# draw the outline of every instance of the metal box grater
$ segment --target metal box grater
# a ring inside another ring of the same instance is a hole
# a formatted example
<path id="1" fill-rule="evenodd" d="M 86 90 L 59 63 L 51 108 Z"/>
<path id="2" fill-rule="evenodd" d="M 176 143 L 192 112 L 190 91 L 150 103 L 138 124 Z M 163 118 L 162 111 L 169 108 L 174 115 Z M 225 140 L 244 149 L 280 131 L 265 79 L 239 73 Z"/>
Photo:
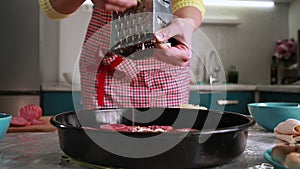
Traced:
<path id="1" fill-rule="evenodd" d="M 110 45 L 110 50 L 112 53 L 127 57 L 137 51 L 154 48 L 154 32 L 168 25 L 173 19 L 172 14 L 172 7 L 171 0 L 138 0 L 137 6 L 133 8 L 128 9 L 123 12 L 113 12 L 113 18 Z"/>

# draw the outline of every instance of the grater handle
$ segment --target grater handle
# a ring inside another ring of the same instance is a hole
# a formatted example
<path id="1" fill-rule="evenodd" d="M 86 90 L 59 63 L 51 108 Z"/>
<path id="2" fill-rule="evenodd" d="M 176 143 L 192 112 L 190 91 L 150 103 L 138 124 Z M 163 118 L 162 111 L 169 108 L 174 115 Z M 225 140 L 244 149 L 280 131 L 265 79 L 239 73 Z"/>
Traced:
<path id="1" fill-rule="evenodd" d="M 142 42 L 129 46 L 124 47 L 120 47 L 115 49 L 110 50 L 108 54 L 115 54 L 125 58 L 134 59 L 134 60 L 145 59 L 144 57 L 140 58 L 133 57 L 129 57 L 136 52 L 141 51 L 146 51 L 144 50 L 155 48 L 156 39 L 152 39 L 147 41 Z M 170 47 L 175 46 L 181 43 L 173 37 L 166 42 L 164 43 L 169 44 L 170 44 Z"/>

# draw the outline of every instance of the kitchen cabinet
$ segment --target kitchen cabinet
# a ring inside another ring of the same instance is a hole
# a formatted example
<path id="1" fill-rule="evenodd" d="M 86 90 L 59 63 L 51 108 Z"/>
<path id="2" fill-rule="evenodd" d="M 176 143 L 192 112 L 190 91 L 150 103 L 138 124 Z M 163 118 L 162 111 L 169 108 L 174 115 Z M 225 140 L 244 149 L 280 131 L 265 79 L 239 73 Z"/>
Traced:
<path id="1" fill-rule="evenodd" d="M 243 114 L 248 115 L 249 113 L 247 108 L 247 104 L 250 103 L 254 102 L 254 100 L 255 96 L 254 91 L 240 91 L 220 92 L 203 92 L 191 91 L 190 94 L 189 103 L 191 104 L 204 106 L 208 108 L 208 109 L 225 111 L 230 112 L 234 112 Z"/>
<path id="2" fill-rule="evenodd" d="M 260 102 L 295 102 L 300 103 L 300 94 L 298 93 L 281 92 L 260 92 L 259 95 Z"/>
<path id="3" fill-rule="evenodd" d="M 67 92 L 56 91 L 52 92 L 43 92 L 42 94 L 41 101 L 41 105 L 43 109 L 43 115 L 55 115 L 64 112 L 70 111 L 79 110 L 83 109 L 81 102 L 82 97 L 80 92 Z"/>

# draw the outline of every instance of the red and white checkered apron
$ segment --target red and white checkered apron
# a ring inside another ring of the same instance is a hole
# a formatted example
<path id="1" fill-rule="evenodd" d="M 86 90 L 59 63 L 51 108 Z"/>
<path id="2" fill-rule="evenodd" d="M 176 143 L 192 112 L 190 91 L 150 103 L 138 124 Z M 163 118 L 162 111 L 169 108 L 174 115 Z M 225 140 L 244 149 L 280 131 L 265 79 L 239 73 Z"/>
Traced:
<path id="1" fill-rule="evenodd" d="M 86 109 L 113 108 L 121 108 L 170 107 L 174 107 L 188 102 L 189 90 L 189 84 L 190 70 L 189 66 L 180 67 L 164 63 L 153 58 L 142 60 L 131 60 L 122 58 L 115 55 L 107 56 L 103 57 L 103 53 L 109 48 L 110 40 L 110 23 L 112 20 L 112 13 L 98 9 L 95 6 L 93 12 L 88 28 L 81 54 L 80 63 L 81 85 L 84 107 Z"/>

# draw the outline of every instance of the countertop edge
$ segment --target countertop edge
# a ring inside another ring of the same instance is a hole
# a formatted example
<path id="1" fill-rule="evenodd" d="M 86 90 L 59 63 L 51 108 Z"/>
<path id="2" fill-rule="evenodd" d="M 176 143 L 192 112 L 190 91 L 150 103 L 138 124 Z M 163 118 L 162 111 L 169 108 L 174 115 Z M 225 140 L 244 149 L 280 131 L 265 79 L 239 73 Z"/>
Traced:
<path id="1" fill-rule="evenodd" d="M 191 85 L 190 87 L 190 91 L 208 92 L 221 91 L 242 91 L 261 92 L 281 92 L 296 93 L 300 93 L 300 85 L 257 85 L 239 84 L 231 84 L 227 85 Z"/>
<path id="2" fill-rule="evenodd" d="M 217 85 L 190 85 L 190 91 L 209 92 L 231 91 L 240 91 L 261 92 L 281 92 L 296 93 L 300 93 L 300 85 L 265 85 L 245 84 L 229 84 L 227 85 L 219 84 Z M 75 91 L 73 92 L 78 92 L 82 91 L 80 85 L 72 85 L 66 82 L 53 82 L 51 83 L 46 83 L 42 84 L 41 89 L 42 91 L 49 92 L 70 92 Z"/>
<path id="3" fill-rule="evenodd" d="M 81 91 L 81 89 L 80 85 L 72 85 L 66 82 L 52 82 L 50 83 L 43 83 L 41 86 L 41 90 L 47 92 L 70 92 L 74 91 L 77 92 Z"/>

